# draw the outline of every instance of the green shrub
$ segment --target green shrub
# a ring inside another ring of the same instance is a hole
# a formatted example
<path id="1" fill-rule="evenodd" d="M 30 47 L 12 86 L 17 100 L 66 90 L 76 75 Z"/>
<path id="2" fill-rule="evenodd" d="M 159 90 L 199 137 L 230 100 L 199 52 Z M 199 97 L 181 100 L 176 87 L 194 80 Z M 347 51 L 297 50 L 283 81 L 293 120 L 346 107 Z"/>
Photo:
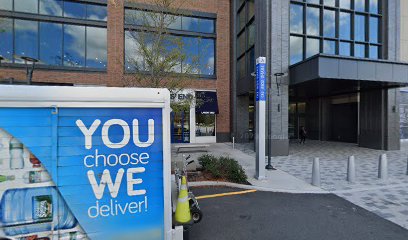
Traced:
<path id="1" fill-rule="evenodd" d="M 218 158 L 210 154 L 206 154 L 199 157 L 198 160 L 202 167 L 204 172 L 211 175 L 212 178 L 217 179 L 223 179 L 227 180 L 231 182 L 243 184 L 248 184 L 247 179 L 245 172 L 242 167 L 237 161 L 231 158 L 227 157 L 220 157 Z"/>

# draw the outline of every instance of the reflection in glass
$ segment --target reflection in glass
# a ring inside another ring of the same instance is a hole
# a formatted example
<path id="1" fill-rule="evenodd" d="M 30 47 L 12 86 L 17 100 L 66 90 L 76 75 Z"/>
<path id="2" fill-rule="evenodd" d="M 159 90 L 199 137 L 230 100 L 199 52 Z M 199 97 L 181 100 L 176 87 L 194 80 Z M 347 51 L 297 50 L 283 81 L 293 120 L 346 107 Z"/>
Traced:
<path id="1" fill-rule="evenodd" d="M 199 19 L 200 32 L 207 33 L 214 33 L 215 24 L 214 20 L 210 19 Z M 197 31 L 196 29 L 195 31 Z"/>
<path id="2" fill-rule="evenodd" d="M 253 47 L 249 52 L 249 57 L 248 61 L 249 69 L 248 67 L 249 71 L 248 72 L 249 74 L 255 72 L 255 67 L 256 63 L 255 58 L 255 48 Z"/>
<path id="3" fill-rule="evenodd" d="M 336 42 L 334 41 L 328 40 L 324 40 L 323 43 L 323 53 L 328 54 L 335 54 L 335 50 Z"/>
<path id="4" fill-rule="evenodd" d="M 238 50 L 237 48 L 238 55 L 240 55 L 244 53 L 246 49 L 245 48 L 245 35 L 246 35 L 244 31 L 243 33 L 241 33 L 238 37 L 237 41 L 238 47 L 237 45 Z"/>
<path id="5" fill-rule="evenodd" d="M 293 33 L 303 33 L 303 6 L 298 4 L 291 4 L 290 9 L 290 32 Z"/>
<path id="6" fill-rule="evenodd" d="M 364 58 L 365 56 L 365 45 L 363 44 L 357 44 L 356 42 L 354 49 L 354 56 L 357 57 Z"/>
<path id="7" fill-rule="evenodd" d="M 335 4 L 335 0 L 324 0 L 324 5 L 329 6 L 333 6 L 334 8 Z"/>
<path id="8" fill-rule="evenodd" d="M 93 68 L 98 68 L 105 69 L 107 62 L 107 28 L 87 27 L 86 32 L 86 57 L 87 55 L 86 63 L 86 67 Z"/>
<path id="9" fill-rule="evenodd" d="M 370 28 L 369 41 L 374 43 L 378 43 L 379 38 L 378 40 L 379 24 L 379 19 L 376 17 L 370 17 Z"/>
<path id="10" fill-rule="evenodd" d="M 245 63 L 245 54 L 244 56 L 239 59 L 238 58 L 237 66 L 238 70 L 237 68 L 237 73 L 238 79 L 241 79 L 245 77 L 246 70 Z"/>
<path id="11" fill-rule="evenodd" d="M 63 12 L 63 0 L 39 0 L 39 10 L 40 14 L 46 15 L 57 16 L 62 16 Z"/>
<path id="12" fill-rule="evenodd" d="M 319 4 L 320 2 L 320 0 L 306 0 L 306 2 L 310 3 Z"/>
<path id="13" fill-rule="evenodd" d="M 62 35 L 63 33 L 62 28 L 62 24 L 51 23 L 45 22 L 40 22 L 40 62 L 49 65 L 56 65 L 58 66 L 62 65 Z"/>
<path id="14" fill-rule="evenodd" d="M 8 63 L 12 62 L 13 54 L 13 21 L 12 19 L 4 18 L 0 18 L 0 28 L 4 30 L 0 32 L 0 56 L 1 56 L 6 59 L 1 62 L 8 62 Z"/>
<path id="15" fill-rule="evenodd" d="M 244 28 L 245 24 L 245 6 L 238 14 L 238 25 L 237 23 L 238 30 L 237 28 L 238 32 L 243 28 Z"/>
<path id="16" fill-rule="evenodd" d="M 351 39 L 351 17 L 350 13 L 342 12 L 340 12 L 340 16 L 339 33 L 340 39 L 344 39 L 349 40 Z"/>
<path id="17" fill-rule="evenodd" d="M 355 8 L 356 11 L 359 11 L 364 12 L 365 10 L 365 0 L 354 0 Z"/>
<path id="18" fill-rule="evenodd" d="M 125 67 L 126 71 L 133 71 L 137 70 L 142 71 L 145 69 L 144 66 L 144 62 L 143 57 L 139 52 L 139 47 L 140 49 L 139 43 L 135 40 L 138 39 L 138 32 L 133 31 L 133 32 L 129 31 L 125 31 Z"/>
<path id="19" fill-rule="evenodd" d="M 326 37 L 330 37 L 334 38 L 335 36 L 335 11 L 329 10 L 324 10 L 324 14 L 323 12 L 324 18 L 323 28 L 324 36 Z"/>
<path id="20" fill-rule="evenodd" d="M 351 9 L 351 0 L 339 0 L 339 4 L 340 8 L 349 9 Z"/>
<path id="21" fill-rule="evenodd" d="M 376 59 L 380 58 L 379 57 L 379 47 L 377 46 L 370 46 L 369 49 L 369 58 Z"/>
<path id="22" fill-rule="evenodd" d="M 19 12 L 34 13 L 38 13 L 38 1 L 36 0 L 14 0 L 14 10 Z"/>
<path id="23" fill-rule="evenodd" d="M 199 44 L 199 40 L 198 38 L 190 37 L 182 37 L 183 47 L 183 54 L 185 57 L 185 59 L 182 63 L 182 71 L 183 73 L 194 74 L 198 74 L 199 72 L 198 66 L 199 64 L 199 53 L 198 48 Z"/>
<path id="24" fill-rule="evenodd" d="M 63 54 L 64 66 L 77 67 L 85 67 L 85 27 L 83 26 L 69 25 L 65 24 L 64 27 L 64 50 Z"/>
<path id="25" fill-rule="evenodd" d="M 255 14 L 255 5 L 254 1 L 256 0 L 250 0 L 247 2 L 248 6 L 248 22 Z"/>
<path id="26" fill-rule="evenodd" d="M 196 135 L 197 137 L 204 136 L 215 136 L 215 114 L 208 114 L 196 113 Z"/>
<path id="27" fill-rule="evenodd" d="M 378 0 L 369 0 L 370 4 L 369 6 L 370 6 L 369 12 L 370 11 L 372 13 L 378 13 Z"/>
<path id="28" fill-rule="evenodd" d="M 356 14 L 355 17 L 354 35 L 354 39 L 357 41 L 365 41 L 365 17 L 364 15 L 360 15 Z"/>
<path id="29" fill-rule="evenodd" d="M 180 16 L 178 16 L 167 14 L 165 15 L 164 16 L 165 21 L 164 19 L 165 24 L 169 29 L 182 30 L 182 17 Z"/>
<path id="30" fill-rule="evenodd" d="M 253 22 L 248 28 L 248 48 L 252 47 L 255 43 L 255 22 Z"/>
<path id="31" fill-rule="evenodd" d="M 351 56 L 351 44 L 348 42 L 340 42 L 339 49 L 339 55 L 347 56 Z"/>
<path id="32" fill-rule="evenodd" d="M 319 39 L 309 38 L 307 38 L 306 41 L 306 58 L 310 57 L 319 53 Z"/>
<path id="33" fill-rule="evenodd" d="M 182 19 L 182 30 L 189 31 L 197 31 L 198 28 L 199 30 L 199 25 L 198 18 L 189 17 L 183 16 Z"/>
<path id="34" fill-rule="evenodd" d="M 65 1 L 64 4 L 64 15 L 65 17 L 74 18 L 85 19 L 86 17 L 86 4 L 77 2 L 73 2 Z"/>
<path id="35" fill-rule="evenodd" d="M 88 4 L 87 7 L 87 19 L 91 20 L 106 21 L 107 19 L 107 6 L 98 5 Z"/>
<path id="36" fill-rule="evenodd" d="M 302 61 L 303 57 L 303 38 L 301 37 L 294 36 L 290 36 L 290 64 L 294 64 L 298 62 Z"/>
<path id="37" fill-rule="evenodd" d="M 11 11 L 12 9 L 12 0 L 0 0 L 0 9 L 5 10 Z"/>
<path id="38" fill-rule="evenodd" d="M 15 54 L 18 56 L 26 56 L 34 58 L 38 58 L 38 21 L 31 21 L 15 19 L 14 21 L 15 23 Z M 16 58 L 16 61 L 20 62 L 22 61 Z"/>
<path id="39" fill-rule="evenodd" d="M 215 63 L 215 55 L 214 57 L 215 49 L 215 41 L 212 39 L 200 39 L 199 51 L 200 53 L 200 63 L 199 61 L 200 74 L 205 75 L 214 75 L 215 73 L 215 67 L 214 69 Z"/>
<path id="40" fill-rule="evenodd" d="M 307 7 L 306 16 L 306 34 L 318 36 L 319 34 L 320 22 L 319 18 L 320 14 L 320 12 L 319 8 L 311 7 Z"/>

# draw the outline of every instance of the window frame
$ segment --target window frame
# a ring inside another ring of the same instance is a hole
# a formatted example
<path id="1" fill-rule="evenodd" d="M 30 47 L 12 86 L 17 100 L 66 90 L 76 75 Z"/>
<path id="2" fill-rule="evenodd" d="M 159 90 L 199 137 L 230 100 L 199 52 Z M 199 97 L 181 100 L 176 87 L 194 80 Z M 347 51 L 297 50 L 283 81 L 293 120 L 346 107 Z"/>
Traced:
<path id="1" fill-rule="evenodd" d="M 21 20 L 36 21 L 38 26 L 37 43 L 37 53 L 39 59 L 40 55 L 40 22 L 62 24 L 63 29 L 65 24 L 85 26 L 85 66 L 79 67 L 64 66 L 64 60 L 62 59 L 61 65 L 36 64 L 36 69 L 49 70 L 75 71 L 86 72 L 107 72 L 108 66 L 108 60 L 105 68 L 94 68 L 86 67 L 87 53 L 86 45 L 87 33 L 87 27 L 94 27 L 103 28 L 107 30 L 107 21 L 103 21 L 84 19 L 70 18 L 62 16 L 58 16 L 46 15 L 40 14 L 38 8 L 38 13 L 32 13 L 18 12 L 14 11 L 14 1 L 12 1 L 13 7 L 11 11 L 5 10 L 0 10 L 0 18 L 12 19 L 13 54 L 11 55 L 15 56 L 15 20 Z M 107 0 L 78 0 L 77 2 L 81 3 L 105 6 L 107 7 Z M 16 63 L 14 57 L 11 63 L 3 63 L 2 61 L 1 67 L 20 68 L 26 68 L 24 64 Z M 64 29 L 63 30 L 61 47 L 64 48 Z M 61 58 L 63 58 L 64 53 L 62 50 L 62 54 Z M 41 1 L 37 1 L 38 6 Z M 106 56 L 108 52 L 106 48 Z"/>
<path id="2" fill-rule="evenodd" d="M 216 79 L 217 77 L 217 19 L 217 15 L 212 13 L 208 13 L 193 11 L 185 11 L 181 10 L 178 16 L 183 17 L 194 17 L 200 19 L 209 19 L 214 21 L 214 33 L 209 33 L 197 32 L 193 31 L 172 29 L 166 29 L 167 33 L 173 36 L 184 37 L 194 37 L 204 39 L 210 39 L 214 40 L 214 75 L 198 74 L 187 74 L 193 78 L 204 79 Z M 142 31 L 155 33 L 154 27 L 148 27 L 139 25 L 135 25 L 131 24 L 125 22 L 126 14 L 123 15 L 124 23 L 124 35 L 126 31 Z M 153 11 L 151 6 L 146 4 L 125 2 L 125 12 L 127 9 L 131 10 L 148 11 L 152 12 Z M 123 67 L 125 74 L 135 73 L 135 70 L 129 70 L 126 68 L 126 64 L 124 64 Z M 126 61 L 126 50 L 124 47 L 124 62 Z M 126 38 L 124 36 L 123 43 L 125 47 Z M 138 71 L 141 73 L 148 73 L 148 71 Z"/>
<path id="3" fill-rule="evenodd" d="M 312 3 L 305 0 L 290 0 L 290 5 L 299 5 L 303 6 L 303 33 L 290 32 L 290 36 L 303 37 L 303 57 L 301 61 L 289 64 L 292 65 L 306 60 L 306 44 L 307 38 L 320 38 L 320 53 L 323 53 L 323 44 L 325 40 L 335 41 L 335 55 L 340 55 L 340 46 L 341 42 L 347 42 L 351 44 L 350 49 L 351 49 L 350 58 L 355 56 L 354 50 L 356 44 L 365 44 L 365 58 L 370 59 L 369 47 L 374 46 L 378 47 L 378 59 L 383 59 L 383 50 L 384 42 L 382 30 L 383 28 L 384 20 L 382 12 L 382 7 L 383 1 L 379 0 L 378 3 L 378 13 L 370 12 L 370 0 L 364 0 L 365 4 L 365 11 L 361 11 L 355 10 L 355 0 L 350 0 L 350 8 L 346 8 L 340 7 L 340 1 L 336 0 L 335 6 L 327 5 L 324 4 L 325 0 L 319 0 L 318 3 Z M 306 33 L 307 25 L 306 21 L 307 17 L 307 7 L 312 7 L 320 9 L 319 23 L 320 27 L 320 32 L 319 36 L 311 35 Z M 335 37 L 328 37 L 324 36 L 324 10 L 330 10 L 335 12 Z M 350 13 L 350 39 L 340 39 L 340 13 Z M 364 29 L 365 27 L 365 37 L 364 41 L 356 40 L 355 37 L 355 21 L 356 15 L 363 15 L 365 20 Z M 377 33 L 378 41 L 376 42 L 370 42 L 370 19 L 374 17 L 378 19 L 378 35 Z M 289 24 L 289 30 L 290 28 L 290 22 Z"/>

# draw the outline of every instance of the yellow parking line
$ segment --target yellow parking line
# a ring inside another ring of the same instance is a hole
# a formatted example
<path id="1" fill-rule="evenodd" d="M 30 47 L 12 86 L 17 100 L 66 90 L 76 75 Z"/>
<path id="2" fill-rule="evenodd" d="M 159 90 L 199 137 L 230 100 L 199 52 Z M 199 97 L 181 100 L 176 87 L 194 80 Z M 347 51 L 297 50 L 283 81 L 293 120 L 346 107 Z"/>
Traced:
<path id="1" fill-rule="evenodd" d="M 250 193 L 256 192 L 258 190 L 246 190 L 244 191 L 232 192 L 216 194 L 200 196 L 196 197 L 197 200 L 202 199 L 212 198 L 228 196 L 237 195 L 245 194 Z"/>

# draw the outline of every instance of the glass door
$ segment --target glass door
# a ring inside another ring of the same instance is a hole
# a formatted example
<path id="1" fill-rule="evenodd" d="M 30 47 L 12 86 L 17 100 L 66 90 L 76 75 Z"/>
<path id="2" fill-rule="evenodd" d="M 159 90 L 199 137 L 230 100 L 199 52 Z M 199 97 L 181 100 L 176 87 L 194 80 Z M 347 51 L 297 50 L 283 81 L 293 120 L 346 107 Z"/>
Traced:
<path id="1" fill-rule="evenodd" d="M 172 143 L 189 143 L 190 141 L 190 116 L 189 112 L 172 112 L 171 118 L 172 122 Z"/>

